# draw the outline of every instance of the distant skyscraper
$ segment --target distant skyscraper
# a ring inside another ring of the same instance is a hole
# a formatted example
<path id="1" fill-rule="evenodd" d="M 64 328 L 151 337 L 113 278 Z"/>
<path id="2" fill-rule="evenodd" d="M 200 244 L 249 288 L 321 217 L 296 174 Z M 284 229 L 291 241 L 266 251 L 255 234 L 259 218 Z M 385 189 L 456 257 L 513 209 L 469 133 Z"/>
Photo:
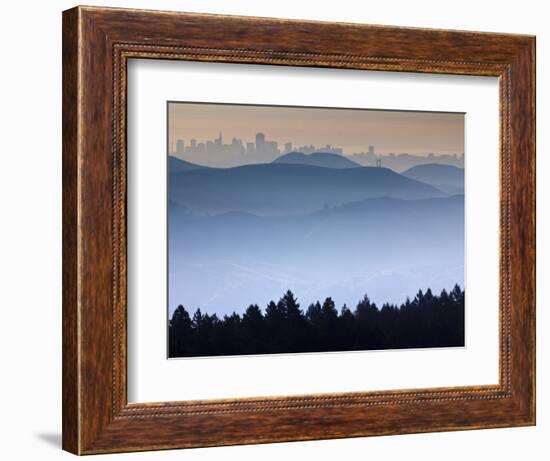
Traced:
<path id="1" fill-rule="evenodd" d="M 257 133 L 256 136 L 256 147 L 259 148 L 264 144 L 265 140 L 265 135 L 262 133 Z"/>
<path id="2" fill-rule="evenodd" d="M 183 154 L 184 152 L 184 142 L 182 139 L 178 139 L 176 143 L 176 153 L 179 154 Z"/>
<path id="3" fill-rule="evenodd" d="M 368 155 L 374 155 L 375 153 L 375 146 L 373 145 L 369 145 L 368 148 Z"/>
<path id="4" fill-rule="evenodd" d="M 285 145 L 284 149 L 285 153 L 288 153 L 292 151 L 293 147 L 291 142 L 286 142 Z"/>

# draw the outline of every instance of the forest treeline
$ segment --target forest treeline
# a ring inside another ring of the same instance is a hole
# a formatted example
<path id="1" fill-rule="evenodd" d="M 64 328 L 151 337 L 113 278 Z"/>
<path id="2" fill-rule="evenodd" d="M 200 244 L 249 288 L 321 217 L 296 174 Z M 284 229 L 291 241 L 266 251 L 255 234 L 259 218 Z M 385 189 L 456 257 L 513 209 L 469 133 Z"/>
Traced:
<path id="1" fill-rule="evenodd" d="M 386 303 L 380 309 L 365 295 L 352 311 L 345 305 L 338 311 L 332 298 L 326 298 L 322 304 L 318 302 L 311 304 L 304 312 L 291 290 L 287 291 L 277 303 L 271 301 L 263 313 L 258 305 L 250 305 L 242 315 L 235 313 L 220 318 L 215 314 L 211 315 L 204 313 L 199 309 L 191 316 L 182 305 L 175 310 L 169 322 L 169 357 L 178 357 L 313 352 L 366 350 L 464 346 L 464 291 L 456 284 L 449 293 L 445 290 L 435 296 L 429 288 L 425 293 L 420 290 L 413 300 L 408 299 L 399 306 Z"/>

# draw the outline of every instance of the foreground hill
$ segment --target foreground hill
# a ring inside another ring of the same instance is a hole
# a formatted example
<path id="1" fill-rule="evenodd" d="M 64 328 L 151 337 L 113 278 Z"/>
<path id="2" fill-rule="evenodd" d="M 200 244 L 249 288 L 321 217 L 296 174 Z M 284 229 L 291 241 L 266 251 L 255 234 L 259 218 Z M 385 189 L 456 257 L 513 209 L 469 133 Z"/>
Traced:
<path id="1" fill-rule="evenodd" d="M 199 168 L 170 173 L 169 197 L 175 213 L 178 206 L 192 213 L 210 215 L 235 211 L 251 213 L 259 215 L 280 215 L 305 213 L 350 202 L 379 197 L 410 199 L 419 199 L 445 196 L 439 189 L 399 174 L 389 169 L 371 167 L 332 169 L 313 166 L 271 163 L 271 164 L 248 165 L 227 169 Z"/>
<path id="2" fill-rule="evenodd" d="M 464 169 L 449 165 L 437 164 L 426 164 L 413 167 L 403 172 L 402 175 L 433 186 L 446 192 L 453 193 L 459 193 L 464 191 Z"/>
<path id="3" fill-rule="evenodd" d="M 274 160 L 273 163 L 293 164 L 297 164 L 315 166 L 327 168 L 357 168 L 362 166 L 357 163 L 352 161 L 342 155 L 331 153 L 318 152 L 306 155 L 306 154 L 299 152 L 291 152 Z"/>

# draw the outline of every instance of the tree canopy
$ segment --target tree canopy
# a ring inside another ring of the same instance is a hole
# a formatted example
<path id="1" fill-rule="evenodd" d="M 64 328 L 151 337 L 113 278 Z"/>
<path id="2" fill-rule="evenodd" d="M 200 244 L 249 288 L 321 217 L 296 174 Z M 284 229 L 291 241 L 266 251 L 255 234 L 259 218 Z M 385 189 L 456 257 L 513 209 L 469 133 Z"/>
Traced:
<path id="1" fill-rule="evenodd" d="M 235 312 L 220 319 L 216 314 L 203 313 L 198 308 L 192 317 L 182 305 L 178 306 L 169 322 L 169 357 L 180 357 L 317 352 L 442 347 L 456 347 L 464 345 L 464 291 L 457 284 L 449 293 L 445 289 L 437 296 L 429 289 L 424 293 L 420 290 L 412 301 L 408 299 L 399 306 L 386 303 L 379 308 L 365 295 L 357 304 L 353 312 L 345 304 L 338 310 L 333 299 L 329 297 L 322 302 L 311 303 L 304 312 L 293 293 L 289 289 L 277 302 L 269 301 L 264 313 L 257 304 L 250 305 L 241 316 Z"/>

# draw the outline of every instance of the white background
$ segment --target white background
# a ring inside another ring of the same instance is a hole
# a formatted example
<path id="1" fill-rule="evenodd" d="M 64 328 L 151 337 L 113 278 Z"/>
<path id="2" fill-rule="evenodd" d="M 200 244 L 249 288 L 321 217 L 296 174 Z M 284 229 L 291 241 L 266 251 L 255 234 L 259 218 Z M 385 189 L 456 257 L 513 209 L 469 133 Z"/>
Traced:
<path id="1" fill-rule="evenodd" d="M 423 388 L 459 385 L 489 385 L 498 383 L 499 167 L 499 91 L 497 78 L 366 71 L 167 61 L 135 60 L 128 65 L 128 324 L 128 399 L 133 402 L 170 401 L 199 399 Z M 457 348 L 310 354 L 279 354 L 267 356 L 219 357 L 166 360 L 166 207 L 166 100 L 271 104 L 309 106 L 446 111 L 465 113 L 466 189 L 466 347 Z"/>
<path id="2" fill-rule="evenodd" d="M 10 2 L 3 5 L 0 28 L 3 55 L 0 91 L 1 134 L 0 139 L 0 198 L 2 218 L 0 246 L 0 304 L 3 316 L 0 325 L 2 360 L 1 457 L 7 459 L 69 459 L 71 455 L 60 452 L 61 399 L 61 11 L 74 5 L 68 1 Z M 531 0 L 509 2 L 501 1 L 447 3 L 438 1 L 394 1 L 365 3 L 352 0 L 334 2 L 234 0 L 230 1 L 111 1 L 109 5 L 133 7 L 340 21 L 537 34 L 538 188 L 538 314 L 538 426 L 533 428 L 506 429 L 339 440 L 119 455 L 109 459 L 247 460 L 376 458 L 418 460 L 470 460 L 483 456 L 501 460 L 547 459 L 550 433 L 549 356 L 548 278 L 549 248 L 544 239 L 550 230 L 547 210 L 550 198 L 549 163 L 542 154 L 550 148 L 548 135 L 542 128 L 550 126 L 550 98 L 544 82 L 550 78 L 550 32 L 547 27 L 549 17 L 543 2 Z M 547 289 L 542 286 L 546 277 Z"/>

